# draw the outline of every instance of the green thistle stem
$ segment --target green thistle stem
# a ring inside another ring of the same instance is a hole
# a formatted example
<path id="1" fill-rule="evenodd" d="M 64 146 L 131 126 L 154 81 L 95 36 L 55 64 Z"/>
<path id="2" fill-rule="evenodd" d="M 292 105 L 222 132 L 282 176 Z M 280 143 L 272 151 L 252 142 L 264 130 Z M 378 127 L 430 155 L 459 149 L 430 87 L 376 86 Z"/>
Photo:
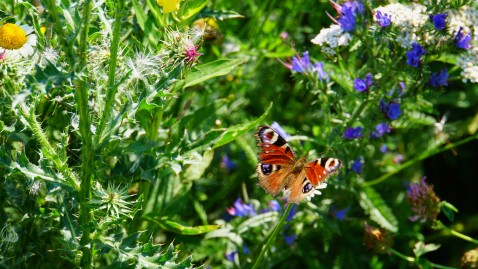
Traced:
<path id="1" fill-rule="evenodd" d="M 117 92 L 117 87 L 115 87 L 115 78 L 117 63 L 118 48 L 119 44 L 122 15 L 125 0 L 120 0 L 116 2 L 115 14 L 113 32 L 113 37 L 110 50 L 110 58 L 108 74 L 108 84 L 106 96 L 106 100 L 99 125 L 97 129 L 97 133 L 95 138 L 96 146 L 100 146 L 99 145 L 103 139 L 102 138 L 105 126 L 110 116 L 113 104 L 114 97 Z"/>
<path id="2" fill-rule="evenodd" d="M 472 141 L 478 138 L 478 133 L 461 140 L 454 143 L 451 143 L 442 148 L 438 149 L 432 149 L 421 154 L 415 158 L 404 163 L 395 170 L 385 174 L 373 180 L 366 182 L 361 185 L 366 186 L 370 186 L 378 184 L 387 179 L 393 175 L 401 171 L 415 163 L 423 160 L 429 157 L 451 149 Z"/>
<path id="3" fill-rule="evenodd" d="M 285 211 L 272 233 L 269 237 L 265 245 L 262 249 L 252 268 L 253 269 L 259 268 L 260 265 L 263 258 L 265 254 L 269 248 L 272 242 L 285 223 L 285 221 L 291 210 L 293 205 L 289 203 Z"/>
<path id="4" fill-rule="evenodd" d="M 80 267 L 85 268 L 91 268 L 92 262 L 92 255 L 94 248 L 92 241 L 90 237 L 91 231 L 90 232 L 91 221 L 93 217 L 93 211 L 90 210 L 89 204 L 92 196 L 92 192 L 91 188 L 95 170 L 94 161 L 94 153 L 92 145 L 92 137 L 90 127 L 90 112 L 88 106 L 88 97 L 89 95 L 85 80 L 80 76 L 86 71 L 88 36 L 90 23 L 89 23 L 92 7 L 92 0 L 86 0 L 83 4 L 81 29 L 79 37 L 79 46 L 78 53 L 79 63 L 76 70 L 80 77 L 77 77 L 75 82 L 76 90 L 76 99 L 79 116 L 79 129 L 82 140 L 82 156 L 81 177 L 80 202 L 79 224 L 82 229 L 82 236 L 80 240 L 82 255 L 80 263 Z"/>

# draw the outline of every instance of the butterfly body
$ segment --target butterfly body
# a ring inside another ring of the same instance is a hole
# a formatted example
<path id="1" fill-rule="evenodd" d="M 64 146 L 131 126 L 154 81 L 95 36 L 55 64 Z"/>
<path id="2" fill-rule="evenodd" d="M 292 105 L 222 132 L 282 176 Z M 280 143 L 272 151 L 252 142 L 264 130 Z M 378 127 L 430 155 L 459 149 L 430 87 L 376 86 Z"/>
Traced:
<path id="1" fill-rule="evenodd" d="M 300 203 L 303 199 L 312 197 L 317 190 L 326 180 L 331 174 L 335 174 L 342 166 L 342 162 L 334 158 L 320 158 L 309 162 L 305 156 L 298 159 L 284 138 L 268 126 L 260 126 L 255 136 L 261 151 L 258 156 L 259 162 L 257 169 L 256 169 L 259 179 L 258 185 L 262 187 L 265 191 L 273 196 L 278 195 L 282 190 L 288 198 L 288 202 L 293 203 Z"/>

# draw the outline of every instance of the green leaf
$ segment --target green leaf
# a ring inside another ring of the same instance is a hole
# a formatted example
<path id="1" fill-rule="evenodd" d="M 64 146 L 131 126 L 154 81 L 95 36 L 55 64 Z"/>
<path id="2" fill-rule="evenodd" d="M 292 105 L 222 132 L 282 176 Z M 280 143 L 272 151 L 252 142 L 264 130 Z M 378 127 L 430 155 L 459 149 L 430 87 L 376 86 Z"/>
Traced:
<path id="1" fill-rule="evenodd" d="M 228 19 L 231 19 L 244 18 L 244 16 L 240 14 L 235 11 L 225 10 L 219 10 L 221 11 L 215 10 L 206 10 L 202 11 L 200 16 L 205 18 L 210 17 L 220 21 Z"/>
<path id="2" fill-rule="evenodd" d="M 442 211 L 449 220 L 453 222 L 454 220 L 454 213 L 458 213 L 458 209 L 454 206 L 446 201 L 442 201 L 440 202 L 440 206 L 442 210 Z"/>
<path id="3" fill-rule="evenodd" d="M 269 222 L 276 223 L 279 219 L 279 213 L 274 211 L 270 211 L 272 212 L 268 212 L 254 216 L 248 219 L 239 225 L 237 229 L 239 234 L 241 234 L 245 233 L 250 229 L 254 227 L 260 226 L 266 223 L 271 223 Z"/>
<path id="4" fill-rule="evenodd" d="M 189 1 L 186 1 L 182 2 L 180 8 L 178 12 L 178 17 L 181 21 L 185 21 L 189 19 L 200 12 L 207 4 L 209 0 L 193 0 Z"/>
<path id="5" fill-rule="evenodd" d="M 195 70 L 188 73 L 185 79 L 185 83 L 184 88 L 187 88 L 201 83 L 207 80 L 212 78 L 229 74 L 233 70 L 239 65 L 246 62 L 246 58 L 239 58 L 237 59 L 220 59 L 215 61 L 200 65 L 196 66 Z"/>
<path id="6" fill-rule="evenodd" d="M 200 162 L 193 165 L 190 165 L 186 170 L 184 175 L 185 179 L 193 181 L 198 179 L 203 175 L 205 171 L 209 166 L 213 159 L 214 155 L 214 151 L 212 150 L 208 150 L 206 151 L 205 151 Z"/>
<path id="7" fill-rule="evenodd" d="M 175 221 L 173 221 L 167 218 L 155 217 L 150 218 L 152 217 L 145 216 L 145 218 L 150 220 L 158 225 L 165 230 L 180 234 L 187 235 L 194 235 L 206 233 L 216 230 L 221 226 L 219 225 L 213 225 L 191 226 L 185 226 Z"/>
<path id="8" fill-rule="evenodd" d="M 370 187 L 363 187 L 361 192 L 359 194 L 359 202 L 361 206 L 370 217 L 374 221 L 378 224 L 383 228 L 395 233 L 399 230 L 397 226 L 398 222 L 396 218 L 392 212 L 380 195 L 374 189 Z"/>

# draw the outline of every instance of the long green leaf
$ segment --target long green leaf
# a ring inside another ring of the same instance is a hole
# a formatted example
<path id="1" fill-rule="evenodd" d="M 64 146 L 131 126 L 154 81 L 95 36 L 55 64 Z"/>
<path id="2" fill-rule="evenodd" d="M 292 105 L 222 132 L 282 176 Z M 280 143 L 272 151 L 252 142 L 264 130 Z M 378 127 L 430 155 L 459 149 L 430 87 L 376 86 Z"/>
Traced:
<path id="1" fill-rule="evenodd" d="M 364 187 L 359 194 L 359 202 L 362 208 L 369 214 L 371 219 L 379 224 L 382 228 L 386 229 L 392 232 L 397 232 L 398 228 L 397 226 L 398 222 L 391 210 L 387 205 L 380 195 L 373 188 L 369 187 Z"/>
<path id="2" fill-rule="evenodd" d="M 196 69 L 186 75 L 184 89 L 201 83 L 212 78 L 229 74 L 229 73 L 239 65 L 245 63 L 246 59 L 244 58 L 240 58 L 236 59 L 221 59 L 211 62 L 197 66 Z"/>
<path id="3" fill-rule="evenodd" d="M 166 230 L 180 234 L 187 235 L 194 235 L 206 233 L 216 230 L 221 226 L 219 225 L 213 225 L 191 226 L 185 226 L 181 224 L 178 222 L 170 220 L 166 218 L 162 218 L 156 217 L 150 218 L 146 216 L 145 218 L 146 218 L 157 224 L 162 228 Z"/>

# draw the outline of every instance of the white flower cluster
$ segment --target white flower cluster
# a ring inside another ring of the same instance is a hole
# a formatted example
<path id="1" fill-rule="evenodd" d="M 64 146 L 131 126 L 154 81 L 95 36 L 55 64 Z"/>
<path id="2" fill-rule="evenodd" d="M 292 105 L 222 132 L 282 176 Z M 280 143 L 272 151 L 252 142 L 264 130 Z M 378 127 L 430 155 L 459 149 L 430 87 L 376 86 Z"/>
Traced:
<path id="1" fill-rule="evenodd" d="M 375 9 L 375 12 L 379 11 L 383 14 L 384 13 L 390 16 L 392 25 L 396 26 L 401 30 L 402 34 L 401 36 L 397 37 L 397 40 L 403 48 L 411 48 L 411 44 L 415 42 L 419 43 L 423 43 L 424 40 L 426 43 L 430 43 L 431 39 L 427 36 L 422 34 L 420 31 L 422 27 L 426 24 L 429 19 L 425 6 L 418 4 L 412 4 L 407 6 L 397 3 L 392 4 Z"/>
<path id="2" fill-rule="evenodd" d="M 466 53 L 464 53 L 458 58 L 457 65 L 461 67 L 462 69 L 461 75 L 462 77 L 462 81 L 466 83 L 467 82 L 469 81 L 473 83 L 478 83 L 478 48 L 473 48 Z"/>
<path id="3" fill-rule="evenodd" d="M 343 31 L 339 25 L 333 24 L 331 27 L 322 29 L 317 36 L 310 41 L 314 44 L 321 46 L 324 53 L 331 56 L 336 54 L 335 48 L 342 46 L 347 46 L 352 38 L 350 34 Z"/>

